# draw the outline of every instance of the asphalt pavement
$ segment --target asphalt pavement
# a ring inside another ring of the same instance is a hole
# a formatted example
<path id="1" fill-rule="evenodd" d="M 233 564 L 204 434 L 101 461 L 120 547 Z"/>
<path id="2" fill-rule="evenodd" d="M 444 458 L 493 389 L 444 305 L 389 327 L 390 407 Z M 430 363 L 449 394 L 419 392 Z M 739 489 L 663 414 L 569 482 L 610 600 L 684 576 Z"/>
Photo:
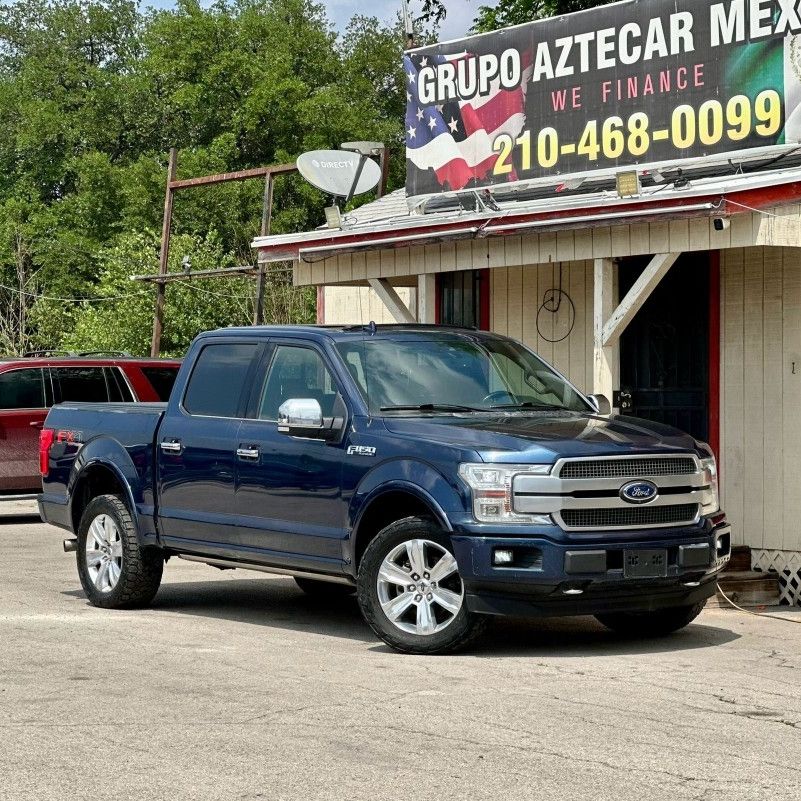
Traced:
<path id="1" fill-rule="evenodd" d="M 754 801 L 799 796 L 801 779 L 801 610 L 782 613 L 786 620 L 759 618 L 732 611 L 708 610 L 689 628 L 664 640 L 630 642 L 608 632 L 591 619 L 498 622 L 470 653 L 445 657 L 412 657 L 395 654 L 376 640 L 359 615 L 355 600 L 321 604 L 305 597 L 290 579 L 238 571 L 222 573 L 206 566 L 171 560 L 152 609 L 132 612 L 103 611 L 89 606 L 80 590 L 73 556 L 61 552 L 62 533 L 20 513 L 0 521 L 0 799 L 12 801 L 70 801 L 74 799 L 198 800 L 261 799 L 429 801 L 523 799 Z"/>

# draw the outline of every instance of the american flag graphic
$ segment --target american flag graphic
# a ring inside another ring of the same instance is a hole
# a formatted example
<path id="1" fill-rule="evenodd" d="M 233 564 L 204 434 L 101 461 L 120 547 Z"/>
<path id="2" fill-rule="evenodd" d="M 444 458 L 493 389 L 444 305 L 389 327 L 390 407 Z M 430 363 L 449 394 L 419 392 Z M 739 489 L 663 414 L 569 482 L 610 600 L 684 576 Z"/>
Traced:
<path id="1" fill-rule="evenodd" d="M 463 52 L 455 55 L 407 54 L 404 58 L 407 93 L 407 108 L 405 121 L 408 171 L 407 191 L 411 195 L 462 190 L 473 182 L 487 179 L 498 159 L 498 153 L 493 150 L 493 143 L 500 134 L 505 133 L 517 138 L 523 130 L 525 123 L 525 88 L 530 71 L 526 71 L 520 86 L 512 90 L 502 89 L 497 78 L 490 85 L 490 91 L 484 96 L 477 95 L 469 100 L 454 99 L 436 106 L 423 106 L 419 99 L 418 78 L 420 69 L 449 61 L 454 64 L 470 55 Z M 518 180 L 513 172 L 496 179 L 502 181 Z"/>

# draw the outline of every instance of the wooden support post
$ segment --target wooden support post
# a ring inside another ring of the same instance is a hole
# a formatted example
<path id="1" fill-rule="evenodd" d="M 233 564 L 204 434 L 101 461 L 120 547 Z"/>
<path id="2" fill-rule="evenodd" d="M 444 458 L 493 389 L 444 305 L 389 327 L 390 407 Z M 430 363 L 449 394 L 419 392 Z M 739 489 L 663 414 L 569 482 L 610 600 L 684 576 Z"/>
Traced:
<path id="1" fill-rule="evenodd" d="M 605 395 L 612 402 L 613 387 L 612 366 L 613 353 L 612 348 L 604 347 L 604 326 L 614 307 L 614 289 L 613 262 L 609 259 L 595 259 L 594 266 L 594 350 L 593 393 Z"/>
<path id="2" fill-rule="evenodd" d="M 266 265 L 259 250 L 258 259 L 258 272 L 256 294 L 254 309 L 254 325 L 259 326 L 263 324 L 264 316 L 264 296 L 266 277 Z M 274 177 L 272 173 L 268 173 L 265 180 L 265 186 L 260 235 L 265 236 L 270 235 L 272 214 L 274 182 Z"/>
<path id="3" fill-rule="evenodd" d="M 369 284 L 374 290 L 390 312 L 393 318 L 399 323 L 415 323 L 416 319 L 409 309 L 403 302 L 392 285 L 385 279 L 369 279 Z"/>
<path id="4" fill-rule="evenodd" d="M 420 274 L 418 278 L 417 301 L 417 316 L 418 322 L 426 324 L 436 324 L 436 274 Z"/>
<path id="5" fill-rule="evenodd" d="M 159 276 L 167 275 L 170 246 L 171 226 L 174 192 L 173 183 L 176 178 L 178 163 L 178 150 L 174 147 L 170 149 L 163 222 L 159 268 Z M 161 342 L 163 330 L 166 286 L 165 282 L 158 281 L 156 285 L 156 300 L 151 349 L 151 356 L 155 358 L 160 355 Z"/>
<path id="6" fill-rule="evenodd" d="M 607 318 L 603 328 L 603 346 L 610 347 L 616 345 L 621 335 L 636 314 L 640 310 L 664 276 L 679 257 L 680 253 L 664 253 L 655 255 L 615 311 Z"/>

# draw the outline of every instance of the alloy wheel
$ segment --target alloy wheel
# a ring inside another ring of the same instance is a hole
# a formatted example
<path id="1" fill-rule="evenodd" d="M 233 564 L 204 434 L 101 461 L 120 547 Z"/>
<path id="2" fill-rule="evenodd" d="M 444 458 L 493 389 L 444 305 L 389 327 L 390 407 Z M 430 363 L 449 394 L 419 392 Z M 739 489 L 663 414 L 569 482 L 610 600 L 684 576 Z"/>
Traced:
<path id="1" fill-rule="evenodd" d="M 101 514 L 94 518 L 87 533 L 85 555 L 87 571 L 91 582 L 98 591 L 104 593 L 110 593 L 118 583 L 122 571 L 123 555 L 122 540 L 120 532 L 114 520 L 108 514 Z"/>
<path id="2" fill-rule="evenodd" d="M 441 632 L 451 624 L 460 612 L 464 601 L 464 589 L 454 556 L 440 544 L 426 539 L 412 539 L 402 543 L 391 550 L 382 561 L 377 580 L 378 599 L 387 618 L 394 626 L 405 632 L 422 636 L 428 636 Z"/>

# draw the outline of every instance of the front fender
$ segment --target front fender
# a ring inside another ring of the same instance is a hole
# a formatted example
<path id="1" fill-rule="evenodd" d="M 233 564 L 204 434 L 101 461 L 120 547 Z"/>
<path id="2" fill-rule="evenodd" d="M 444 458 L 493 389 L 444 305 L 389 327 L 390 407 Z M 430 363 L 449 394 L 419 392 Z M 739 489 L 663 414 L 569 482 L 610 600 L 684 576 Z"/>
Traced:
<path id="1" fill-rule="evenodd" d="M 140 542 L 144 545 L 152 545 L 157 543 L 153 505 L 147 502 L 146 494 L 152 497 L 152 489 L 145 484 L 134 460 L 128 450 L 115 440 L 109 437 L 98 437 L 85 444 L 78 453 L 71 469 L 67 485 L 70 519 L 74 519 L 73 514 L 73 504 L 80 495 L 78 491 L 82 482 L 86 479 L 93 468 L 102 467 L 114 475 L 122 490 L 133 516 Z M 147 475 L 149 464 L 145 463 L 140 466 Z M 141 461 L 144 455 L 134 456 Z"/>
<path id="2" fill-rule="evenodd" d="M 354 536 L 358 535 L 358 527 L 364 512 L 377 497 L 393 491 L 403 491 L 413 495 L 429 506 L 445 530 L 452 531 L 448 512 L 465 509 L 464 498 L 453 484 L 432 464 L 418 460 L 398 459 L 382 463 L 365 475 L 354 492 L 349 509 L 349 523 Z"/>

